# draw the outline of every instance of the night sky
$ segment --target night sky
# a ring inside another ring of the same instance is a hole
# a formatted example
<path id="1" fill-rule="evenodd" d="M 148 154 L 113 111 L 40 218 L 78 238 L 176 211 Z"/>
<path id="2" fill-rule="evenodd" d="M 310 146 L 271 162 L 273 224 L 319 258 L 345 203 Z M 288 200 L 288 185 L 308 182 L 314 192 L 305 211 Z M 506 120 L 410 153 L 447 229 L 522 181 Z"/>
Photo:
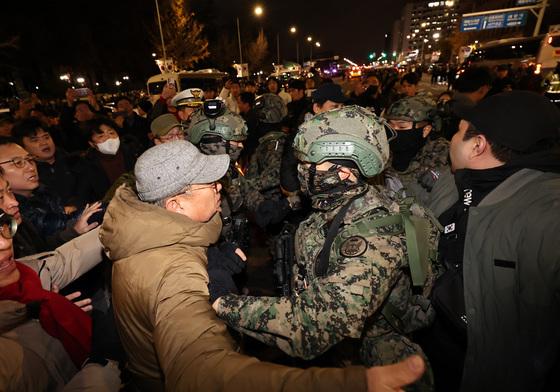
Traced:
<path id="1" fill-rule="evenodd" d="M 19 37 L 18 48 L 0 48 L 0 86 L 18 77 L 28 85 L 38 85 L 53 90 L 53 76 L 68 72 L 85 75 L 109 86 L 118 75 L 130 74 L 131 82 L 144 83 L 147 77 L 158 72 L 150 53 L 154 52 L 153 37 L 157 33 L 154 0 L 59 0 L 55 1 L 2 1 L 2 22 L 0 26 L 0 43 L 12 37 Z M 399 17 L 406 0 L 377 0 L 352 2 L 319 0 L 271 0 L 258 2 L 264 9 L 264 15 L 258 20 L 252 12 L 257 1 L 239 0 L 191 0 L 190 4 L 205 27 L 211 43 L 210 52 L 216 48 L 212 43 L 225 37 L 236 40 L 235 18 L 239 16 L 244 45 L 256 37 L 258 30 L 262 27 L 269 39 L 269 50 L 276 58 L 276 34 L 280 33 L 281 57 L 285 60 L 294 60 L 296 56 L 294 37 L 288 32 L 290 26 L 297 25 L 301 51 L 307 60 L 309 56 L 309 46 L 304 38 L 308 35 L 321 42 L 321 50 L 314 49 L 314 57 L 335 53 L 362 63 L 370 51 L 382 51 L 385 33 L 391 33 L 393 22 Z M 200 66 L 212 66 L 211 60 Z"/>
<path id="2" fill-rule="evenodd" d="M 394 20 L 399 18 L 406 0 L 363 0 L 347 1 L 317 0 L 270 0 L 260 2 L 265 9 L 264 20 L 264 27 L 275 32 L 281 32 L 281 47 L 282 51 L 286 50 L 291 57 L 295 57 L 295 45 L 288 32 L 289 26 L 294 25 L 300 29 L 301 45 L 306 45 L 305 56 L 309 56 L 309 47 L 303 40 L 308 34 L 320 41 L 323 49 L 359 61 L 365 61 L 369 52 L 373 50 L 378 52 L 383 49 L 385 33 L 391 33 Z M 246 23 L 251 24 L 260 23 L 251 13 L 256 1 L 228 1 L 222 0 L 223 6 L 221 14 L 223 18 L 232 17 L 236 14 L 249 16 Z M 276 47 L 274 42 L 270 42 L 274 51 Z"/>

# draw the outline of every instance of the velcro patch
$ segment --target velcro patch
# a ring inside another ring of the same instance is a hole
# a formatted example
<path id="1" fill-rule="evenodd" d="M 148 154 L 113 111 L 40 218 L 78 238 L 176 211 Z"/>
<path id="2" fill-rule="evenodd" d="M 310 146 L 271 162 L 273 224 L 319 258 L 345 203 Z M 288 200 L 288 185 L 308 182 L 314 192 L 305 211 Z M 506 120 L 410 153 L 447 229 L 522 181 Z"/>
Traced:
<path id="1" fill-rule="evenodd" d="M 345 257 L 355 257 L 363 255 L 366 251 L 368 247 L 368 243 L 367 243 L 366 239 L 360 236 L 352 236 L 343 242 L 340 247 L 340 254 Z"/>

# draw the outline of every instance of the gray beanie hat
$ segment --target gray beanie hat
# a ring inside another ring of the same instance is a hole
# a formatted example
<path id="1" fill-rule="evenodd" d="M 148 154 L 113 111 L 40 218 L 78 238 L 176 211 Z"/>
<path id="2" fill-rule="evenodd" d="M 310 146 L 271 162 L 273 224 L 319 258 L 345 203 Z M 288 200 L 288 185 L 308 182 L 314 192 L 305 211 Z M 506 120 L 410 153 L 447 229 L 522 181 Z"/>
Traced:
<path id="1" fill-rule="evenodd" d="M 154 146 L 142 154 L 138 159 L 135 166 L 136 185 L 139 198 L 144 201 L 154 201 L 175 195 L 182 191 L 186 186 L 193 184 L 204 184 L 217 181 L 225 175 L 228 169 L 230 161 L 229 155 L 225 154 L 217 155 L 205 155 L 189 142 L 181 140 Z"/>

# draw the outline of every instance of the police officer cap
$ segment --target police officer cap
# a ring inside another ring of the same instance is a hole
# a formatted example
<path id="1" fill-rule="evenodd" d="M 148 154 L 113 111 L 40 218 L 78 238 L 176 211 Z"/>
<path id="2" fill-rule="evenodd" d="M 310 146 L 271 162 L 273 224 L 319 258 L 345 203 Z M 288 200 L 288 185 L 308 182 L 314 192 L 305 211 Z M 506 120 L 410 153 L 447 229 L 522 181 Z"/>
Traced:
<path id="1" fill-rule="evenodd" d="M 172 99 L 172 105 L 178 108 L 186 107 L 190 107 L 195 108 L 200 107 L 203 103 L 204 98 L 203 95 L 203 90 L 196 88 L 192 88 L 181 91 Z"/>
<path id="2" fill-rule="evenodd" d="M 512 91 L 491 96 L 483 100 L 476 106 L 469 109 L 465 108 L 460 112 L 460 117 L 469 122 L 480 132 L 493 141 L 516 151 L 526 151 L 542 140 L 549 139 L 556 139 L 560 137 L 560 110 L 546 98 L 533 92 L 523 91 Z"/>

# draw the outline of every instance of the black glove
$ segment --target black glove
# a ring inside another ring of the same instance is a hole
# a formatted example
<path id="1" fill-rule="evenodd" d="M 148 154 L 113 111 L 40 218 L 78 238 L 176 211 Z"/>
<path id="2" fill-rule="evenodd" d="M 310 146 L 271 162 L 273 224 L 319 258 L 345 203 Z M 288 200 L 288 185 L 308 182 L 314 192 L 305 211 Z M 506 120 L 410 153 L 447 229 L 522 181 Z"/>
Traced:
<path id="1" fill-rule="evenodd" d="M 266 200 L 259 204 L 255 212 L 255 220 L 258 226 L 264 228 L 270 224 L 275 224 L 281 222 L 286 216 L 290 210 L 289 202 L 285 197 L 280 200 Z"/>
<path id="2" fill-rule="evenodd" d="M 232 274 L 236 274 L 242 271 L 246 267 L 246 263 L 234 252 L 238 247 L 233 244 L 228 242 L 224 242 L 218 246 L 213 246 L 208 248 L 207 259 L 208 257 L 208 270 L 215 269 L 222 269 Z"/>
<path id="3" fill-rule="evenodd" d="M 208 287 L 210 296 L 210 303 L 214 303 L 215 300 L 225 295 L 232 293 L 237 294 L 238 292 L 237 288 L 232 278 L 231 273 L 223 269 L 219 268 L 215 268 L 213 269 L 208 269 L 209 281 Z"/>
<path id="4" fill-rule="evenodd" d="M 217 298 L 230 293 L 239 293 L 231 275 L 241 272 L 245 267 L 245 263 L 235 252 L 237 246 L 227 242 L 217 246 L 209 247 L 207 256 L 208 260 L 208 268 L 209 282 L 208 287 L 210 295 L 210 302 L 213 303 Z"/>

